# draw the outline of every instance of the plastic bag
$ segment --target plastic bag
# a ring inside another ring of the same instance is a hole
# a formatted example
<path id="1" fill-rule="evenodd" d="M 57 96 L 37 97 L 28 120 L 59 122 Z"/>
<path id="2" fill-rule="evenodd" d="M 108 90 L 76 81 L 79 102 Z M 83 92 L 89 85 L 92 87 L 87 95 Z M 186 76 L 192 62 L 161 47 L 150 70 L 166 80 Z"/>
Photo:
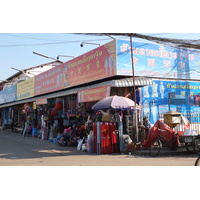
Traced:
<path id="1" fill-rule="evenodd" d="M 79 139 L 81 140 L 78 140 L 77 150 L 81 151 L 80 150 L 82 149 L 83 139 Z"/>
<path id="2" fill-rule="evenodd" d="M 87 147 L 86 143 L 83 143 L 82 146 L 81 150 L 83 151 L 87 151 Z"/>

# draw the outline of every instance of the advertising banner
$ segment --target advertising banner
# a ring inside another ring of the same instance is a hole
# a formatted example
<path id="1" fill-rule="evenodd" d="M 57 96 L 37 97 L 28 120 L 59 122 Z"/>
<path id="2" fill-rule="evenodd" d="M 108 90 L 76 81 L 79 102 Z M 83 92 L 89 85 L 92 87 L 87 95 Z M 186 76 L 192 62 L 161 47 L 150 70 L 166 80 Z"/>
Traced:
<path id="1" fill-rule="evenodd" d="M 200 82 L 177 81 L 158 81 L 154 80 L 153 85 L 149 86 L 142 87 L 142 96 L 143 112 L 143 116 L 147 116 L 153 125 L 158 119 L 158 113 L 162 114 L 169 111 L 169 110 L 173 110 L 184 114 L 189 113 L 199 113 L 200 111 Z"/>
<path id="2" fill-rule="evenodd" d="M 89 89 L 78 91 L 78 103 L 84 102 L 88 102 L 97 101 L 109 96 L 110 96 L 110 86 L 103 86 L 101 87 L 100 87 Z"/>
<path id="3" fill-rule="evenodd" d="M 4 96 L 4 90 L 0 91 L 0 104 L 6 103 L 5 102 L 5 96 L 4 98 L 5 94 Z"/>
<path id="4" fill-rule="evenodd" d="M 29 78 L 29 79 L 19 83 L 17 83 L 17 100 L 28 98 L 34 96 L 34 88 L 35 78 L 33 77 L 31 78 Z"/>
<path id="5" fill-rule="evenodd" d="M 36 100 L 35 104 L 38 105 L 48 104 L 47 103 L 47 98 L 39 98 L 41 99 L 36 99 Z"/>
<path id="6" fill-rule="evenodd" d="M 195 50 L 181 49 L 156 44 L 137 42 L 132 43 L 133 48 L 132 51 L 133 53 L 134 71 L 135 76 L 161 77 L 169 78 L 190 79 L 199 79 L 200 73 L 199 67 L 200 61 L 199 56 L 200 51 Z M 132 76 L 132 65 L 130 40 L 117 40 L 117 75 L 128 75 Z"/>
<path id="7" fill-rule="evenodd" d="M 14 86 L 10 86 L 10 87 L 5 89 L 4 92 L 5 103 L 6 102 L 10 102 L 18 100 L 17 99 L 17 89 L 16 85 L 12 85 Z"/>
<path id="8" fill-rule="evenodd" d="M 64 67 L 64 88 L 82 84 L 85 83 L 98 80 L 115 75 L 115 68 L 116 64 L 115 59 L 116 58 L 115 51 L 115 43 L 111 42 L 99 47 L 89 52 L 71 60 L 65 63 L 63 67 Z"/>
<path id="9" fill-rule="evenodd" d="M 63 73 L 63 65 L 59 65 L 36 76 L 35 77 L 35 96 L 38 95 L 46 93 L 48 93 L 62 89 L 63 89 L 63 77 L 62 79 Z"/>

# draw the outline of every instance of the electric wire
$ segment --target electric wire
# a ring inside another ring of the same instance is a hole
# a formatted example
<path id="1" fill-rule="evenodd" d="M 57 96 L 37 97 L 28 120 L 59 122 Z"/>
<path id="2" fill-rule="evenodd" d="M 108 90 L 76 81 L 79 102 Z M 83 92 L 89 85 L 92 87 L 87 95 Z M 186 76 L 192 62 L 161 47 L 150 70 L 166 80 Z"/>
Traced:
<path id="1" fill-rule="evenodd" d="M 1 33 L 1 34 L 10 36 L 14 37 L 18 37 L 28 39 L 38 40 L 51 41 L 65 41 L 63 40 L 57 40 L 53 39 L 55 40 L 49 39 L 45 39 L 39 38 L 29 37 L 18 35 L 16 35 L 8 33 Z"/>
<path id="2" fill-rule="evenodd" d="M 107 39 L 100 39 L 96 40 L 98 39 L 91 40 L 71 41 L 54 42 L 50 43 L 43 43 L 27 44 L 18 44 L 4 45 L 0 45 L 0 47 L 12 47 L 27 46 L 31 46 L 46 45 L 52 45 L 61 44 L 74 43 L 89 42 L 93 41 L 97 41 L 112 40 L 109 38 L 105 38 Z"/>
<path id="3" fill-rule="evenodd" d="M 157 37 L 143 34 L 135 33 L 107 33 L 107 35 L 116 36 L 126 36 L 128 37 L 133 36 L 131 37 L 147 40 L 152 41 L 160 44 L 165 45 L 171 46 L 177 48 L 183 48 L 196 49 L 200 49 L 200 40 L 198 39 L 193 40 L 189 39 L 178 39 L 162 37 Z M 101 36 L 106 34 L 103 33 L 77 33 L 79 34 L 92 35 L 96 35 Z"/>

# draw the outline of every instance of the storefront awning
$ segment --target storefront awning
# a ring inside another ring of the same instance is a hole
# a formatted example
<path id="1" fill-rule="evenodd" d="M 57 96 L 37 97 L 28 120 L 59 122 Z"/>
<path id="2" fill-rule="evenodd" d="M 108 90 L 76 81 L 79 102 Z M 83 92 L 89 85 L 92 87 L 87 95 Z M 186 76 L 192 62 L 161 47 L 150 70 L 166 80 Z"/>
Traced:
<path id="1" fill-rule="evenodd" d="M 60 91 L 48 94 L 46 94 L 30 98 L 4 104 L 0 105 L 0 108 L 11 106 L 24 103 L 31 102 L 35 101 L 40 98 L 45 98 L 49 99 L 59 97 L 66 96 L 72 94 L 76 94 L 78 91 L 83 90 L 90 89 L 103 86 L 120 87 L 132 87 L 133 85 L 133 78 L 126 78 L 124 79 L 110 80 L 95 84 L 92 84 L 88 86 L 83 86 L 71 89 L 70 88 L 65 90 Z M 141 77 L 135 77 L 135 86 L 141 86 L 152 85 L 153 81 L 151 78 Z"/>
<path id="2" fill-rule="evenodd" d="M 124 79 L 112 80 L 110 85 L 112 86 L 110 87 L 129 87 L 133 86 L 133 78 L 128 78 Z M 136 77 L 134 78 L 135 80 L 135 86 L 141 86 L 152 85 L 152 81 L 153 82 L 151 78 L 141 77 Z"/>

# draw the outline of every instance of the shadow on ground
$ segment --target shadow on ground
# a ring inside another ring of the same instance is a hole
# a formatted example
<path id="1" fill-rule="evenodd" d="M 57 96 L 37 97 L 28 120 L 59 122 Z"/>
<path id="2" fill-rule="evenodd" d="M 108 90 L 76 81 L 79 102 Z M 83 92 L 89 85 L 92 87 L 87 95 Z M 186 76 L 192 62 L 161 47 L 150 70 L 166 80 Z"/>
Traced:
<path id="1" fill-rule="evenodd" d="M 40 138 L 28 137 L 24 137 L 19 133 L 14 133 L 8 130 L 4 130 L 3 132 L 1 129 L 0 134 L 0 158 L 11 159 L 23 159 L 40 158 L 44 157 L 63 156 L 81 156 L 79 155 L 86 156 L 99 156 L 102 154 L 91 153 L 79 151 L 74 147 L 61 147 L 54 143 L 39 139 Z M 189 154 L 186 149 L 179 149 L 175 151 L 165 150 L 167 149 L 162 149 L 158 156 L 157 155 L 158 158 L 163 157 L 171 157 L 169 156 L 178 157 L 189 157 L 194 158 L 198 156 L 195 154 Z M 151 156 L 149 156 L 149 150 L 140 150 L 135 152 L 130 156 L 139 156 L 147 158 L 151 158 Z M 111 154 L 107 156 L 118 156 L 123 154 Z"/>

